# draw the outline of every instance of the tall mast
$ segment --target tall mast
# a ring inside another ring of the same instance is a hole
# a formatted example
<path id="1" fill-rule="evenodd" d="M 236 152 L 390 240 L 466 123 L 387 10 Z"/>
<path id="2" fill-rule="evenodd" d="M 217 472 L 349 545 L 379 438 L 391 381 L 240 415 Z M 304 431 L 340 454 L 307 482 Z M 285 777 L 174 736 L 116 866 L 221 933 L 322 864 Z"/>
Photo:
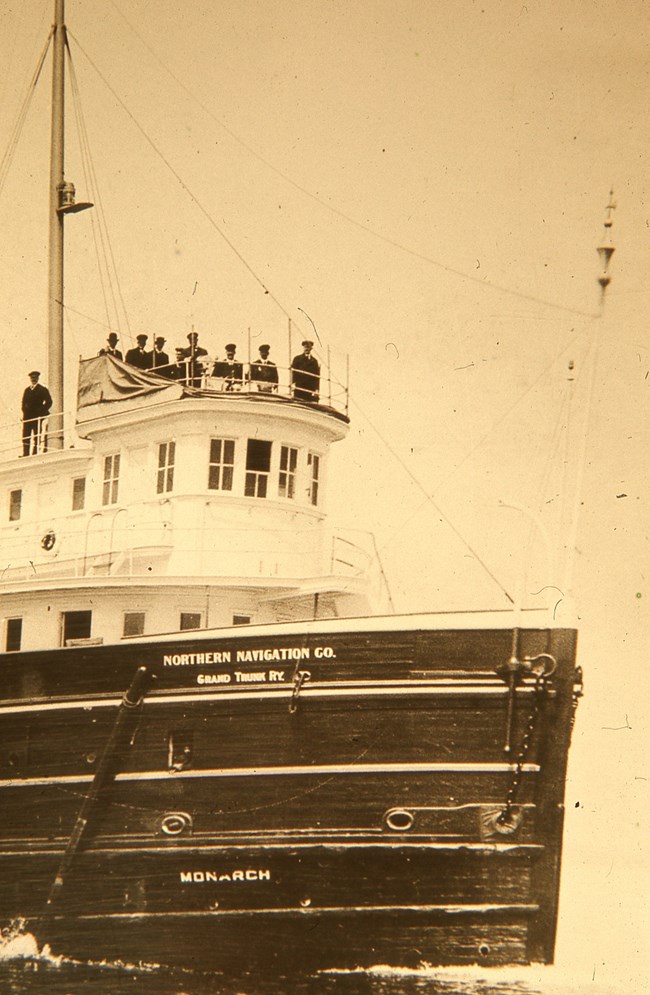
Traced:
<path id="1" fill-rule="evenodd" d="M 63 357 L 63 267 L 64 217 L 61 211 L 61 194 L 64 182 L 64 116 L 65 44 L 64 0 L 55 0 L 55 13 L 53 47 L 50 181 L 49 222 L 48 354 L 48 384 L 53 401 L 49 430 L 50 446 L 55 449 L 63 449 L 64 364 Z"/>

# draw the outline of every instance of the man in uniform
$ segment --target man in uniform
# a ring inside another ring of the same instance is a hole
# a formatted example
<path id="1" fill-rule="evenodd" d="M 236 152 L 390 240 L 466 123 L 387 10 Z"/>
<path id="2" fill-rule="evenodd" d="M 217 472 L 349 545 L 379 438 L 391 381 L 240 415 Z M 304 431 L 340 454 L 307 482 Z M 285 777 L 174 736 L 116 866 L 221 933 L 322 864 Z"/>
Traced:
<path id="1" fill-rule="evenodd" d="M 23 457 L 47 450 L 47 438 L 44 428 L 44 422 L 50 412 L 52 404 L 52 398 L 48 390 L 45 386 L 38 383 L 40 374 L 37 370 L 29 373 L 30 384 L 25 390 L 22 397 L 23 441 Z"/>
<path id="2" fill-rule="evenodd" d="M 264 344 L 259 347 L 260 358 L 250 365 L 250 378 L 252 382 L 257 385 L 257 391 L 266 393 L 277 392 L 278 386 L 278 372 L 276 364 L 269 359 L 270 345 Z"/>
<path id="3" fill-rule="evenodd" d="M 170 366 L 168 374 L 169 379 L 186 384 L 188 377 L 188 365 L 185 356 L 185 350 L 181 347 L 176 347 L 175 351 L 176 357 L 175 363 Z"/>
<path id="4" fill-rule="evenodd" d="M 291 373 L 294 399 L 316 402 L 319 400 L 320 366 L 316 358 L 310 354 L 313 347 L 313 341 L 306 340 L 302 341 L 303 353 L 297 355 L 292 361 Z"/>
<path id="5" fill-rule="evenodd" d="M 169 355 L 162 349 L 166 341 L 163 336 L 157 336 L 154 341 L 154 349 L 148 355 L 149 368 L 163 376 L 168 376 L 169 364 Z"/>
<path id="6" fill-rule="evenodd" d="M 232 392 L 241 390 L 243 379 L 243 364 L 235 360 L 236 346 L 233 342 L 225 345 L 226 357 L 224 360 L 215 362 L 213 370 L 213 376 L 224 380 L 224 390 Z"/>
<path id="7" fill-rule="evenodd" d="M 184 358 L 188 365 L 188 384 L 194 387 L 201 387 L 202 383 L 202 376 L 204 369 L 203 357 L 207 356 L 207 350 L 198 344 L 198 333 L 193 331 L 186 336 L 189 342 L 189 346 L 182 350 Z"/>
<path id="8" fill-rule="evenodd" d="M 126 363 L 143 370 L 149 369 L 149 353 L 147 353 L 145 348 L 148 337 L 146 334 L 140 334 L 136 336 L 137 346 L 127 351 L 125 359 Z"/>
<path id="9" fill-rule="evenodd" d="M 99 350 L 98 356 L 110 355 L 119 360 L 124 359 L 121 351 L 117 349 L 117 344 L 119 340 L 117 335 L 115 332 L 111 332 L 108 337 L 107 342 L 107 346 Z"/>

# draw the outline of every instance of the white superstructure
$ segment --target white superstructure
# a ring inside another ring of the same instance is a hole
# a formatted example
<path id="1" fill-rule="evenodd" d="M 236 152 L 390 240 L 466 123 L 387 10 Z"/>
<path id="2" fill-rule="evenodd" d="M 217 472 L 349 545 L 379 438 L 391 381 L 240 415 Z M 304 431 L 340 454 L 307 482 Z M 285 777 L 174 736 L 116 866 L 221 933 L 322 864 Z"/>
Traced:
<path id="1" fill-rule="evenodd" d="M 329 447 L 347 435 L 348 419 L 330 406 L 301 403 L 282 395 L 184 389 L 181 384 L 167 383 L 115 399 L 95 390 L 91 377 L 108 369 L 114 379 L 130 369 L 109 359 L 91 361 L 85 372 L 86 399 L 77 412 L 77 445 L 21 458 L 13 455 L 0 466 L 2 517 L 0 523 L 0 585 L 4 650 L 52 648 L 77 640 L 115 642 L 126 636 L 197 628 L 367 614 L 373 602 L 380 609 L 381 576 L 371 535 L 336 533 L 325 524 Z"/>

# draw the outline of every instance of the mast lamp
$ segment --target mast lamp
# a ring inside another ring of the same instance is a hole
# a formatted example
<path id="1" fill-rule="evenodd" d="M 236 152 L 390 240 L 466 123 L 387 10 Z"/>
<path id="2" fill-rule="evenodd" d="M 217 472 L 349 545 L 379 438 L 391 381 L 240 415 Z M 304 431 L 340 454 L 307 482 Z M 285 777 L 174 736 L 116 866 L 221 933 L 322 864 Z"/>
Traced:
<path id="1" fill-rule="evenodd" d="M 74 184 L 70 182 L 63 182 L 57 186 L 58 198 L 59 203 L 57 209 L 58 214 L 76 213 L 93 207 L 95 205 L 90 202 L 76 202 L 75 197 L 76 192 Z"/>

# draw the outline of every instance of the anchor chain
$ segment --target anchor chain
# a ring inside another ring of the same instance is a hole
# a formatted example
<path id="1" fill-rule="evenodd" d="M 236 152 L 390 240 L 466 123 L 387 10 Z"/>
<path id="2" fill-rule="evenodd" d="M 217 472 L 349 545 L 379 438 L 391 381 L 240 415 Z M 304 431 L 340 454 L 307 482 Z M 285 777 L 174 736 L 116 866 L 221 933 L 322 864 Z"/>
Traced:
<path id="1" fill-rule="evenodd" d="M 580 700 L 583 696 L 584 692 L 584 683 L 582 667 L 578 666 L 575 670 L 574 682 L 572 696 L 572 709 L 570 721 L 570 731 L 572 734 L 575 723 L 577 709 Z"/>
<path id="2" fill-rule="evenodd" d="M 513 810 L 523 775 L 523 770 L 531 745 L 542 703 L 547 691 L 549 681 L 556 668 L 556 659 L 549 654 L 541 654 L 533 658 L 527 658 L 527 662 L 533 664 L 539 660 L 544 659 L 549 661 L 549 666 L 543 666 L 536 676 L 533 706 L 523 735 L 518 753 L 514 772 L 508 789 L 504 806 L 502 810 L 495 820 L 494 825 L 498 832 L 505 834 L 514 832 L 518 827 L 520 820 L 513 812 Z"/>

